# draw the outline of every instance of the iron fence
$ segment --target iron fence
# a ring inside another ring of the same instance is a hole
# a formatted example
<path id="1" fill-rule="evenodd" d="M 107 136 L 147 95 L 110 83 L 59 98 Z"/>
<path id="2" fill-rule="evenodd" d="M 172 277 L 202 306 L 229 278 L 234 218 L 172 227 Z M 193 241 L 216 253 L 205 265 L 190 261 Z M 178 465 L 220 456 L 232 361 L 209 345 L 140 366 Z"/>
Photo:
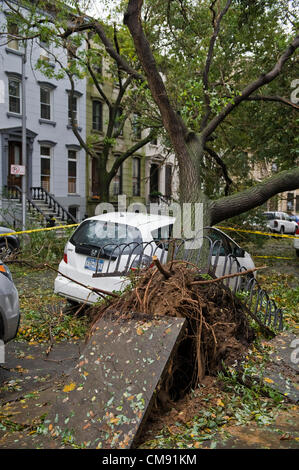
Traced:
<path id="1" fill-rule="evenodd" d="M 165 264 L 167 261 L 181 259 L 192 264 L 199 274 L 208 274 L 215 278 L 248 271 L 248 266 L 243 265 L 246 254 L 243 250 L 236 254 L 229 252 L 220 239 L 214 240 L 205 234 L 201 241 L 200 247 L 196 246 L 196 250 L 192 245 L 192 240 L 175 240 L 143 242 L 143 243 L 134 242 L 126 244 L 114 244 L 110 243 L 87 251 L 85 247 L 76 247 L 76 251 L 94 256 L 96 260 L 93 277 L 97 278 L 118 276 L 126 278 L 133 272 L 138 275 L 141 270 L 146 269 L 153 265 L 153 256 L 157 256 L 161 264 Z M 223 283 L 242 299 L 246 306 L 264 325 L 277 330 L 283 330 L 283 312 L 265 290 L 261 287 L 256 278 L 255 273 L 251 272 L 239 276 L 223 279 Z"/>

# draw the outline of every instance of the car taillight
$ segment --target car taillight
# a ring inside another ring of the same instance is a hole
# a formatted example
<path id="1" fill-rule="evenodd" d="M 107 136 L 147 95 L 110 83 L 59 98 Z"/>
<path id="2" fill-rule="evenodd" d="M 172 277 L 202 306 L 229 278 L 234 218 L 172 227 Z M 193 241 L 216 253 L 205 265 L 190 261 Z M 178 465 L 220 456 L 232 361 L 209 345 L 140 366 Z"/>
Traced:
<path id="1" fill-rule="evenodd" d="M 65 250 L 63 257 L 63 261 L 67 264 L 68 260 L 67 259 L 67 253 Z"/>
<path id="2" fill-rule="evenodd" d="M 298 224 L 295 234 L 296 232 L 296 235 L 299 235 L 299 226 Z"/>
<path id="3" fill-rule="evenodd" d="M 8 267 L 5 265 L 1 263 L 0 266 L 0 272 L 4 275 L 10 280 L 12 281 L 12 276 L 10 271 Z"/>

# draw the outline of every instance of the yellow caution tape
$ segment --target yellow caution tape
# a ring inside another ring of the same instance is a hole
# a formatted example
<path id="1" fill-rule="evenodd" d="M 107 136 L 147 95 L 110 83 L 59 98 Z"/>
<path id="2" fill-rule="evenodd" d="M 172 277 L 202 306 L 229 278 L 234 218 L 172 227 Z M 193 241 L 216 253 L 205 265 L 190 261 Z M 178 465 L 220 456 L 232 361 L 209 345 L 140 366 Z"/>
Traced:
<path id="1" fill-rule="evenodd" d="M 277 259 L 294 260 L 294 258 L 288 257 L 284 257 L 272 256 L 268 255 L 270 256 L 264 255 L 255 255 L 252 257 L 257 258 L 262 258 Z"/>
<path id="2" fill-rule="evenodd" d="M 64 229 L 78 226 L 80 224 L 72 224 L 70 225 L 64 225 L 51 227 L 36 229 L 27 230 L 14 232 L 11 232 L 0 234 L 0 238 L 1 236 L 18 235 L 27 233 L 31 233 L 43 231 L 48 231 L 60 229 Z"/>
<path id="3" fill-rule="evenodd" d="M 256 231 L 244 229 L 238 229 L 230 227 L 222 226 L 214 226 L 217 228 L 224 230 L 234 231 L 239 232 L 256 234 L 260 235 L 273 237 L 284 238 L 294 239 L 299 238 L 299 237 L 291 235 L 273 233 L 271 232 L 269 233 L 260 231 Z M 42 231 L 48 231 L 60 229 L 64 229 L 78 226 L 80 224 L 76 223 L 78 224 L 65 225 L 36 229 L 13 232 L 12 232 L 0 234 L 0 238 L 2 236 L 6 236 L 19 234 L 32 233 Z"/>
<path id="4" fill-rule="evenodd" d="M 292 235 L 281 234 L 270 232 L 270 233 L 259 231 L 247 230 L 243 229 L 239 229 L 228 227 L 221 226 L 217 226 L 215 227 L 224 230 L 229 230 L 239 232 L 249 233 L 262 235 L 267 236 L 282 238 L 283 238 L 295 239 L 299 237 Z"/>

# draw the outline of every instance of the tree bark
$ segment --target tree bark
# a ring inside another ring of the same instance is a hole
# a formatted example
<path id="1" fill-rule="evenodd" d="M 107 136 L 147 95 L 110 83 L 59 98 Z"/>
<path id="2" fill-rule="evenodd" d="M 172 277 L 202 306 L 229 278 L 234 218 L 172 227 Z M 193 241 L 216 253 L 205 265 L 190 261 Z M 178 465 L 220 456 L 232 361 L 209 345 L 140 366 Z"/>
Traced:
<path id="1" fill-rule="evenodd" d="M 240 214 L 263 204 L 274 195 L 289 190 L 294 190 L 299 188 L 299 167 L 283 171 L 246 190 L 234 194 L 215 201 L 211 204 L 211 224 L 213 225 L 223 220 Z"/>

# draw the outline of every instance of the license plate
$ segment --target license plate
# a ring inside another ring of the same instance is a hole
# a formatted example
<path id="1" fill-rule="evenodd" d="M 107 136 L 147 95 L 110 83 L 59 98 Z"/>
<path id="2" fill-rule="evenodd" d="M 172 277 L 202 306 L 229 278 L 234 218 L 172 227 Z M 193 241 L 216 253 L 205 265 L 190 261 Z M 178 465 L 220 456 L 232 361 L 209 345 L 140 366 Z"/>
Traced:
<path id="1" fill-rule="evenodd" d="M 96 272 L 102 272 L 104 263 L 104 261 L 105 260 L 88 257 L 87 257 L 85 261 L 85 269 L 87 269 Z"/>

